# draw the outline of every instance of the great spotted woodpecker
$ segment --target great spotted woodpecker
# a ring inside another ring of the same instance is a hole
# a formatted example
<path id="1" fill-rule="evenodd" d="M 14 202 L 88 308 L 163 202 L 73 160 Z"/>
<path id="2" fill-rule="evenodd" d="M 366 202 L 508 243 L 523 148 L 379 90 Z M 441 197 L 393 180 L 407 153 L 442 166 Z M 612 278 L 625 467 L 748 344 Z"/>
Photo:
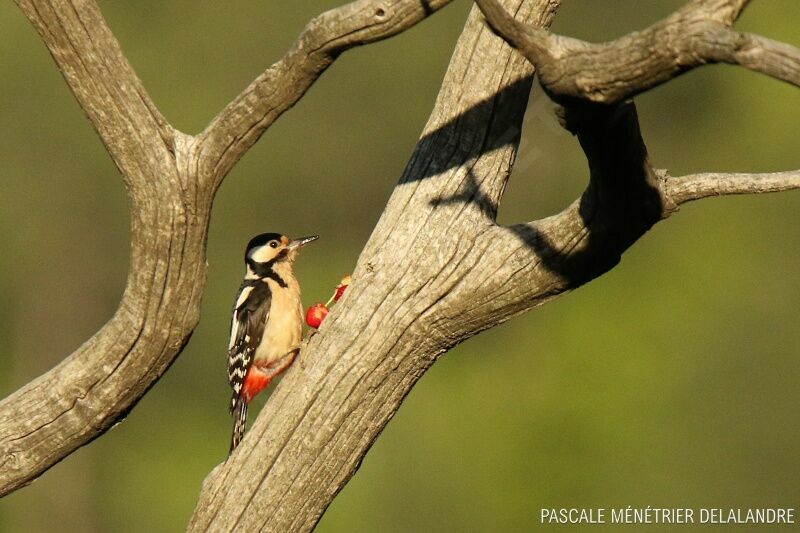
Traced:
<path id="1" fill-rule="evenodd" d="M 255 237 L 249 242 L 245 251 L 246 275 L 240 287 L 233 309 L 228 357 L 228 379 L 233 392 L 230 405 L 230 412 L 234 419 L 233 431 L 230 448 L 231 454 L 241 441 L 245 433 L 248 403 L 262 390 L 268 386 L 273 378 L 288 368 L 293 362 L 299 351 L 302 335 L 303 310 L 300 295 L 300 287 L 293 273 L 293 264 L 301 247 L 319 237 L 311 236 L 292 240 L 285 236 L 275 233 L 265 233 Z"/>

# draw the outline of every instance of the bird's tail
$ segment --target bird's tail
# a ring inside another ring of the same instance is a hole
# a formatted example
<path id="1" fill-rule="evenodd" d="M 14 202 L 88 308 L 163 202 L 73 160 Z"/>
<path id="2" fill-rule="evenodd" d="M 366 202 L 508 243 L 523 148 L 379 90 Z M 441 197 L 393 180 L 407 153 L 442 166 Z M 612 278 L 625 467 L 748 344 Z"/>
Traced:
<path id="1" fill-rule="evenodd" d="M 246 430 L 247 412 L 248 407 L 247 403 L 243 397 L 239 397 L 233 407 L 232 412 L 234 419 L 234 423 L 232 436 L 229 454 L 232 453 L 239 444 L 243 438 Z"/>

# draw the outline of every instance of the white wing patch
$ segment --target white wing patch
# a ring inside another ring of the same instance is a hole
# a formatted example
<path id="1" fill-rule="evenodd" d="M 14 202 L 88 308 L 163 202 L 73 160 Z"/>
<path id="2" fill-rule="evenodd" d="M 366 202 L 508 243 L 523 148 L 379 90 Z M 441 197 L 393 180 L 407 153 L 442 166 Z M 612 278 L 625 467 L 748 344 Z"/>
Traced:
<path id="1" fill-rule="evenodd" d="M 238 310 L 243 304 L 249 296 L 252 291 L 253 291 L 254 287 L 250 285 L 243 288 L 237 300 L 235 305 L 235 309 Z"/>
<path id="2" fill-rule="evenodd" d="M 253 290 L 253 286 L 245 286 L 242 290 L 235 304 L 231 328 L 229 345 L 228 350 L 232 349 L 238 334 L 239 321 L 238 312 L 241 307 L 245 302 L 250 294 Z"/>
<path id="3" fill-rule="evenodd" d="M 239 323 L 238 318 L 238 311 L 234 310 L 233 316 L 231 324 L 230 338 L 228 350 L 230 351 L 233 347 L 235 340 L 237 336 L 237 331 Z"/>

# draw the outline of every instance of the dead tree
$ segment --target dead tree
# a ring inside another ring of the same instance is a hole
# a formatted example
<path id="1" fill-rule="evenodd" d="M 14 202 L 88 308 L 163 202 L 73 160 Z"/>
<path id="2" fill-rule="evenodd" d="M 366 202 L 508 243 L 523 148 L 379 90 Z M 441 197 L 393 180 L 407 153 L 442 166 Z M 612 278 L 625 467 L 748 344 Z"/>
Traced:
<path id="1" fill-rule="evenodd" d="M 607 43 L 591 44 L 548 32 L 561 0 L 479 0 L 474 8 L 458 43 L 428 124 L 354 271 L 353 285 L 306 349 L 304 366 L 291 368 L 235 454 L 206 479 L 189 529 L 299 531 L 312 529 L 420 376 L 446 351 L 467 338 L 582 285 L 616 266 L 623 252 L 657 222 L 670 216 L 685 202 L 716 195 L 771 192 L 800 188 L 800 170 L 767 174 L 702 174 L 674 177 L 651 166 L 631 98 L 702 64 L 724 62 L 754 70 L 796 86 L 800 85 L 800 49 L 732 29 L 747 0 L 695 0 L 653 26 Z M 123 176 L 131 202 L 131 263 L 127 286 L 117 312 L 101 330 L 55 368 L 0 403 L 0 495 L 19 488 L 123 418 L 181 352 L 197 322 L 205 275 L 205 243 L 212 201 L 223 178 L 268 127 L 294 104 L 342 51 L 399 33 L 447 4 L 449 0 L 359 0 L 314 18 L 287 54 L 258 77 L 197 136 L 180 133 L 161 116 L 128 63 L 93 0 L 15 0 L 38 31 Z M 577 137 L 591 169 L 586 191 L 562 212 L 544 219 L 502 227 L 496 223 L 497 210 L 514 161 L 535 66 L 545 92 L 560 105 L 562 124 Z"/>

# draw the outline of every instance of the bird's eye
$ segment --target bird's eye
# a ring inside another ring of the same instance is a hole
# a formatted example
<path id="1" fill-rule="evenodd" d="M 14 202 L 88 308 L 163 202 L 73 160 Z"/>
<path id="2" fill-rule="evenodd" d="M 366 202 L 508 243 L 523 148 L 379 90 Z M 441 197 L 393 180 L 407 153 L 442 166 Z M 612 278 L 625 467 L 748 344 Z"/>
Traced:
<path id="1" fill-rule="evenodd" d="M 276 248 L 278 246 L 278 242 L 274 240 L 269 242 L 269 246 L 272 248 Z"/>

